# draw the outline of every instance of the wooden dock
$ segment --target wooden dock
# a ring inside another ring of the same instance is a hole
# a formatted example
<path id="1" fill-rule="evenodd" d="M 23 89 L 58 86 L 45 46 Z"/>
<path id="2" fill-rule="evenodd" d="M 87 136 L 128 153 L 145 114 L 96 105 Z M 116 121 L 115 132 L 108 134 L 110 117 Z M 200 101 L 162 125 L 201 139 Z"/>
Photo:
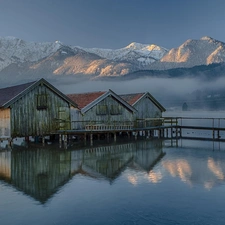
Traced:
<path id="1" fill-rule="evenodd" d="M 128 139 L 134 138 L 135 140 L 139 138 L 144 138 L 148 139 L 152 138 L 173 139 L 195 139 L 202 140 L 225 141 L 225 118 L 204 118 L 182 117 L 163 117 L 161 118 L 151 118 L 139 120 L 133 122 L 129 121 L 124 121 L 123 123 L 115 121 L 106 123 L 99 121 L 72 121 L 75 123 L 81 123 L 80 129 L 66 130 L 58 130 L 54 133 L 48 134 L 41 136 L 43 145 L 45 142 L 45 136 L 54 135 L 58 135 L 60 147 L 61 145 L 67 146 L 69 141 L 74 137 L 81 139 L 85 142 L 89 141 L 92 146 L 95 139 L 105 138 L 108 142 L 111 138 L 116 142 L 118 137 L 125 135 Z M 1 138 L 0 141 L 8 141 L 8 145 L 11 146 L 12 141 L 11 138 Z M 206 133 L 207 131 L 207 135 L 198 136 L 196 132 Z M 58 121 L 61 123 L 65 123 L 68 121 Z"/>
<path id="2" fill-rule="evenodd" d="M 136 140 L 138 137 L 155 138 L 175 139 L 184 138 L 203 139 L 225 141 L 225 122 L 225 118 L 204 118 L 182 117 L 163 117 L 161 118 L 151 118 L 140 120 L 133 122 L 126 122 L 118 124 L 115 120 L 113 123 L 109 124 L 99 123 L 92 121 L 84 126 L 84 129 L 74 130 L 60 130 L 56 132 L 59 134 L 59 141 L 61 145 L 62 142 L 67 142 L 68 135 L 82 135 L 85 142 L 89 139 L 92 146 L 94 137 L 95 136 L 105 135 L 108 141 L 112 135 L 115 142 L 116 141 L 118 134 L 125 133 L 129 138 L 134 137 Z M 186 135 L 188 132 L 185 133 L 184 131 L 196 131 L 194 130 L 205 131 L 211 133 L 206 137 L 198 137 L 194 135 L 191 137 Z M 149 122 L 151 122 L 151 126 L 147 126 Z M 224 134 L 223 136 L 221 135 L 222 131 Z"/>

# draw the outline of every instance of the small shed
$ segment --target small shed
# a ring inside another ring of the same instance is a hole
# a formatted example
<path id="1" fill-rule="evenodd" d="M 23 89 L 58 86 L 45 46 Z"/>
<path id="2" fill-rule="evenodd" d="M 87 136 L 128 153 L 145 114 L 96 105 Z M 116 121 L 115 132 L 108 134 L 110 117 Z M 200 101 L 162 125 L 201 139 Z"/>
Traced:
<path id="1" fill-rule="evenodd" d="M 153 120 L 149 120 L 152 119 L 157 118 L 161 118 L 162 116 L 162 112 L 164 112 L 167 110 L 148 92 L 144 92 L 146 93 L 137 93 L 120 95 L 120 97 L 130 104 L 131 105 L 137 110 L 136 116 L 137 122 L 138 120 L 140 121 L 149 119 L 148 123 L 148 125 L 153 125 Z"/>
<path id="2" fill-rule="evenodd" d="M 72 101 L 76 102 L 80 110 L 79 121 L 83 121 L 80 123 L 75 122 L 78 118 L 76 112 L 71 111 L 71 115 L 72 125 L 72 129 L 82 129 L 88 124 L 112 124 L 112 125 L 116 123 L 123 124 L 132 123 L 134 120 L 136 112 L 136 109 L 111 90 L 106 91 L 92 92 L 87 93 L 71 94 L 67 95 Z"/>
<path id="3" fill-rule="evenodd" d="M 49 135 L 53 133 L 57 130 L 64 129 L 70 129 L 70 112 L 71 108 L 78 110 L 77 106 L 78 105 L 45 80 L 41 78 L 40 80 L 19 85 L 0 89 L 0 138 L 8 138 L 32 136 Z"/>

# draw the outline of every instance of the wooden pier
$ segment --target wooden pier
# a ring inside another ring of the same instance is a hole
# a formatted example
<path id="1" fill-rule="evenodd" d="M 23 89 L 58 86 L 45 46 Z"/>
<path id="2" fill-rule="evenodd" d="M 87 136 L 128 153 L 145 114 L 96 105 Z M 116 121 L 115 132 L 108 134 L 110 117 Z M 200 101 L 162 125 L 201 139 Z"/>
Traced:
<path id="1" fill-rule="evenodd" d="M 225 122 L 225 118 L 203 118 L 181 117 L 164 117 L 160 118 L 150 118 L 141 120 L 137 120 L 134 122 L 125 122 L 120 124 L 115 121 L 111 123 L 107 124 L 99 122 L 91 121 L 89 123 L 85 120 L 86 124 L 83 129 L 73 130 L 60 130 L 56 132 L 59 134 L 59 141 L 61 145 L 63 141 L 67 143 L 68 136 L 73 135 L 82 135 L 85 142 L 89 139 L 92 146 L 94 137 L 97 136 L 99 140 L 99 135 L 105 135 L 106 139 L 109 140 L 111 136 L 116 142 L 118 134 L 125 133 L 129 138 L 134 137 L 136 140 L 138 137 L 147 138 L 161 138 L 168 139 L 191 138 L 195 139 L 197 138 L 201 139 L 225 141 Z M 192 137 L 188 136 L 187 134 L 196 130 L 209 132 L 208 136 L 198 137 L 193 134 Z M 222 131 L 224 134 L 223 136 L 221 135 Z M 151 123 L 151 126 L 147 125 Z M 81 121 L 78 122 L 82 123 Z"/>
<path id="2" fill-rule="evenodd" d="M 106 139 L 108 141 L 113 139 L 115 143 L 118 137 L 125 136 L 129 139 L 134 138 L 132 139 L 144 138 L 148 139 L 152 138 L 171 139 L 197 139 L 202 140 L 225 141 L 225 118 L 204 118 L 182 117 L 164 117 L 160 118 L 151 118 L 139 120 L 133 122 L 129 121 L 120 122 L 116 121 L 106 123 L 99 121 L 73 121 L 73 123 L 80 123 L 80 129 L 64 130 L 58 130 L 54 133 L 42 135 L 39 139 L 41 138 L 43 145 L 45 142 L 45 136 L 54 135 L 58 136 L 60 146 L 67 146 L 69 141 L 74 137 L 78 138 L 85 142 L 89 141 L 91 145 L 93 145 L 93 141 L 102 138 Z M 1 138 L 0 141 L 1 142 L 8 140 L 8 146 L 11 146 L 12 142 L 12 138 Z M 66 123 L 70 121 L 57 121 L 60 123 Z M 199 137 L 197 133 L 198 132 L 202 133 Z"/>

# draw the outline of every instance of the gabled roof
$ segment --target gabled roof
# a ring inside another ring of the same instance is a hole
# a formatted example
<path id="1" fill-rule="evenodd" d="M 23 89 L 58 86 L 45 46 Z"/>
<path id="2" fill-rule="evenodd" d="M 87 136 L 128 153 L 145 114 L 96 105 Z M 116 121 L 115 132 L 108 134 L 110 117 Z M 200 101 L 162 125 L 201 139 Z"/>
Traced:
<path id="1" fill-rule="evenodd" d="M 131 105 L 134 105 L 137 101 L 141 99 L 145 93 L 135 93 L 131 94 L 128 94 L 120 95 L 121 99 L 122 98 Z"/>
<path id="2" fill-rule="evenodd" d="M 109 89 L 108 91 L 100 92 L 78 93 L 80 94 L 69 94 L 67 95 L 70 99 L 78 104 L 78 108 L 80 108 L 82 113 L 84 113 L 100 102 L 104 99 L 109 96 L 111 96 L 118 101 L 131 112 L 136 112 L 137 110 L 132 106 L 111 90 Z"/>
<path id="3" fill-rule="evenodd" d="M 150 99 L 156 106 L 157 107 L 162 111 L 160 112 L 165 112 L 166 110 L 152 95 L 148 92 L 144 92 L 146 93 L 138 93 L 128 94 L 120 95 L 120 97 L 130 104 L 130 105 L 135 106 L 135 104 L 137 104 L 141 99 L 145 97 Z"/>
<path id="4" fill-rule="evenodd" d="M 102 95 L 106 93 L 106 91 L 102 92 L 101 91 L 97 92 L 92 92 L 84 93 L 72 94 L 68 94 L 67 97 L 68 97 L 78 105 L 78 108 L 82 109 L 92 102 L 98 98 Z"/>
<path id="5" fill-rule="evenodd" d="M 71 104 L 72 106 L 77 107 L 77 104 L 75 103 L 69 98 L 53 86 L 44 79 L 40 79 L 40 80 L 23 84 L 9 87 L 0 89 L 0 108 L 6 108 L 8 107 L 20 98 L 29 92 L 36 87 L 42 84 L 46 86 L 50 89 L 67 102 Z"/>

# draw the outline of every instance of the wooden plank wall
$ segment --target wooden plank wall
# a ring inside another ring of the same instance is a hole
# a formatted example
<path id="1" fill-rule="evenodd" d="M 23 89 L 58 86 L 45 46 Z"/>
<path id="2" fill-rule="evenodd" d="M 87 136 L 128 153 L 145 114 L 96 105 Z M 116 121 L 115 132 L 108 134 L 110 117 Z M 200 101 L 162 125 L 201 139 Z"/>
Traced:
<path id="1" fill-rule="evenodd" d="M 96 105 L 94 106 L 83 115 L 80 115 L 80 120 L 85 121 L 90 121 L 102 123 L 109 123 L 113 124 L 113 121 L 121 122 L 125 122 L 129 121 L 132 122 L 134 118 L 134 114 L 126 108 L 119 102 L 111 96 L 108 96 Z M 111 109 L 112 105 L 116 107 L 120 107 L 121 109 L 121 113 L 117 114 L 113 114 L 111 111 Z M 105 106 L 106 108 L 106 113 L 101 115 L 101 113 L 99 113 L 99 106 Z M 88 122 L 83 122 L 82 125 L 82 127 L 83 129 L 86 124 L 91 124 Z M 76 129 L 77 124 L 73 124 L 75 125 L 72 125 L 72 129 Z M 74 115 L 74 117 L 70 116 L 73 118 L 78 117 Z"/>
<path id="2" fill-rule="evenodd" d="M 35 136 L 47 134 L 47 135 L 59 129 L 59 121 L 56 121 L 56 119 L 60 119 L 60 111 L 63 107 L 63 118 L 70 120 L 70 108 L 69 104 L 54 92 L 45 85 L 41 85 L 36 87 L 20 99 L 14 103 L 11 107 L 11 132 L 13 137 L 20 136 Z M 46 94 L 47 98 L 46 108 L 41 109 L 37 109 L 38 101 L 38 96 Z M 65 129 L 70 129 L 70 123 L 65 123 Z"/>
<path id="3" fill-rule="evenodd" d="M 134 105 L 135 109 L 138 111 L 136 115 L 137 115 L 137 119 L 155 118 L 160 118 L 162 117 L 162 113 L 160 109 L 148 98 L 142 98 L 138 103 Z M 148 121 L 146 125 L 145 123 L 145 126 L 154 126 L 153 121 Z M 138 126 L 144 126 L 143 124 L 139 124 Z"/>

